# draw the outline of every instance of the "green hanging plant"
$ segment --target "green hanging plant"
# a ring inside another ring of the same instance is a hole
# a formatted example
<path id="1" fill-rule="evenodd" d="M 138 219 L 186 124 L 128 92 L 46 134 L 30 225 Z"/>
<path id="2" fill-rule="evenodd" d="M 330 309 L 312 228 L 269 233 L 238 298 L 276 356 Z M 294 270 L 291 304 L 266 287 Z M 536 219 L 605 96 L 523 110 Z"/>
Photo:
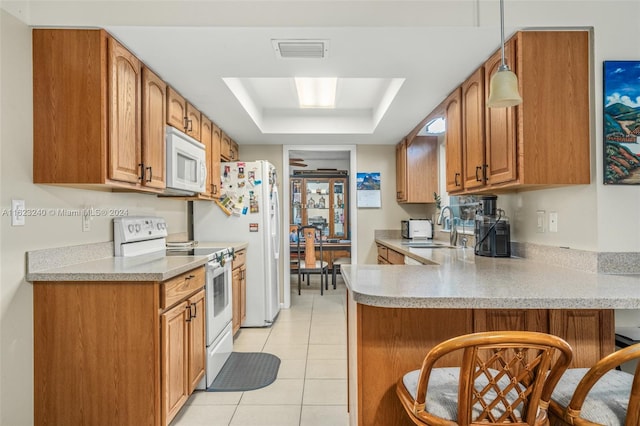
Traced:
<path id="1" fill-rule="evenodd" d="M 435 193 L 434 191 L 434 197 L 436 205 L 436 209 L 441 209 L 441 198 L 436 191 Z"/>

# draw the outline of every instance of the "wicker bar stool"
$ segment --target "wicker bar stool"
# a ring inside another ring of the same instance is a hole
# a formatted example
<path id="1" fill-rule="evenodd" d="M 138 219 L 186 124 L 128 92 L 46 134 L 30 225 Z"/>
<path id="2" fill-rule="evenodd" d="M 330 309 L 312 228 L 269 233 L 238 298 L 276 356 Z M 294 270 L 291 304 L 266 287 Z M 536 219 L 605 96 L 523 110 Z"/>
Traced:
<path id="1" fill-rule="evenodd" d="M 398 381 L 396 388 L 397 395 L 410 418 L 416 425 L 437 425 L 441 426 L 466 425 L 548 425 L 547 410 L 548 402 L 554 387 L 572 360 L 572 350 L 568 343 L 559 337 L 543 333 L 519 331 L 498 331 L 468 334 L 450 339 L 435 346 L 426 356 L 420 369 L 409 372 Z M 450 364 L 456 358 L 459 362 L 457 367 L 434 367 L 444 356 Z"/>

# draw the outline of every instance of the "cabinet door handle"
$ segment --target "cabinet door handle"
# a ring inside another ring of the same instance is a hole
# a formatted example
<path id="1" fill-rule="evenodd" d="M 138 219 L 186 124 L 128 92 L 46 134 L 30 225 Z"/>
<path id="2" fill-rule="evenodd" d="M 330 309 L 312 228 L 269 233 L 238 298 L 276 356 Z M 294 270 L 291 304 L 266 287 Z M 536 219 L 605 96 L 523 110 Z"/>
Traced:
<path id="1" fill-rule="evenodd" d="M 191 322 L 192 317 L 193 319 L 191 312 L 191 305 L 187 305 L 186 307 L 185 305 L 185 309 L 189 310 L 189 317 L 184 321 L 188 322 Z"/>
<path id="2" fill-rule="evenodd" d="M 143 163 L 139 163 L 138 166 L 140 169 L 140 175 L 137 180 L 144 181 L 144 177 L 145 173 L 144 170 L 144 165 Z"/>
<path id="3" fill-rule="evenodd" d="M 145 170 L 148 171 L 148 176 L 146 180 L 146 182 L 151 182 L 152 180 L 152 167 L 146 167 Z"/>
<path id="4" fill-rule="evenodd" d="M 487 182 L 489 179 L 487 174 L 488 164 L 484 164 L 483 167 L 483 178 L 484 182 Z"/>
<path id="5" fill-rule="evenodd" d="M 455 173 L 454 178 L 454 183 L 456 187 L 460 186 L 460 184 L 458 180 L 459 176 L 460 178 L 460 173 Z"/>
<path id="6" fill-rule="evenodd" d="M 192 124 L 192 120 L 187 118 L 185 118 L 185 130 L 188 132 L 192 132 L 193 130 Z"/>
<path id="7" fill-rule="evenodd" d="M 482 181 L 478 174 L 479 170 L 482 170 L 482 166 L 476 166 L 475 173 L 475 177 L 477 182 L 482 182 Z"/>
<path id="8" fill-rule="evenodd" d="M 191 303 L 190 307 L 193 307 L 193 313 L 191 317 L 192 318 L 196 318 L 197 316 L 197 307 L 196 303 Z M 190 315 L 191 313 L 191 308 L 190 310 Z"/>

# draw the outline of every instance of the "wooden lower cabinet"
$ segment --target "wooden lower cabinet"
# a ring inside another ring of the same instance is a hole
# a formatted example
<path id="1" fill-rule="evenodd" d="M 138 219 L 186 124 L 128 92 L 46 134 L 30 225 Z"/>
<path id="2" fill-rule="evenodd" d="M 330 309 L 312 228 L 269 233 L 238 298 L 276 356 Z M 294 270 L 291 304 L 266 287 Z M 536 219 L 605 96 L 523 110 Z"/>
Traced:
<path id="1" fill-rule="evenodd" d="M 347 294 L 348 366 L 348 400 L 351 425 L 367 426 L 372 425 L 413 425 L 396 396 L 395 387 L 399 379 L 409 371 L 420 368 L 423 360 L 428 351 L 437 344 L 449 338 L 472 332 L 492 330 L 530 330 L 546 332 L 560 336 L 569 342 L 575 351 L 571 367 L 590 367 L 596 360 L 614 351 L 613 310 L 587 310 L 507 309 L 503 310 L 392 308 L 375 307 L 357 303 Z M 443 360 L 439 366 L 450 366 L 459 361 L 451 357 Z"/>
<path id="2" fill-rule="evenodd" d="M 163 345 L 161 358 L 163 371 L 162 380 L 163 408 L 162 412 L 164 417 L 163 424 L 168 424 L 179 411 L 204 375 L 205 369 L 205 320 L 204 313 L 205 291 L 201 291 L 161 315 L 162 339 Z"/>
<path id="3" fill-rule="evenodd" d="M 186 400 L 194 385 L 204 374 L 205 341 L 204 336 L 204 268 L 200 267 L 165 282 L 152 281 L 112 282 L 103 281 L 33 282 L 34 316 L 34 425 L 140 425 L 166 426 Z M 176 301 L 174 295 L 188 293 Z"/>
<path id="4" fill-rule="evenodd" d="M 395 251 L 381 244 L 377 244 L 377 254 L 378 252 L 377 261 L 378 264 L 390 264 L 401 265 L 405 264 L 405 256 L 401 253 Z"/>
<path id="5" fill-rule="evenodd" d="M 239 250 L 236 254 L 233 262 L 232 277 L 232 329 L 234 334 L 239 330 L 246 317 L 246 250 Z"/>
<path id="6" fill-rule="evenodd" d="M 163 369 L 162 392 L 163 396 L 162 411 L 165 419 L 163 423 L 167 424 L 177 413 L 187 400 L 189 395 L 187 379 L 188 371 L 188 321 L 191 315 L 185 303 L 181 303 L 161 316 L 163 346 L 162 351 L 162 363 Z"/>

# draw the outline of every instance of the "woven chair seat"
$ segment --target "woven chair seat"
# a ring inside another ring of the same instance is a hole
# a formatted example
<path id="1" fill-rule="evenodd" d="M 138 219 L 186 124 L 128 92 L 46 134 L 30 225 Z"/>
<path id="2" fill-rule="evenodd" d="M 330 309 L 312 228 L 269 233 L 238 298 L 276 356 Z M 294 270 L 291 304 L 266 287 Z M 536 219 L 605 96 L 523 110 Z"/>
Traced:
<path id="1" fill-rule="evenodd" d="M 622 371 L 612 370 L 601 377 L 588 394 L 582 407 L 580 417 L 594 423 L 610 426 L 624 425 L 631 388 L 633 381 L 633 375 Z M 567 370 L 562 377 L 552 394 L 552 400 L 565 407 L 568 405 L 578 384 L 589 370 L 588 368 L 576 368 Z"/>
<path id="2" fill-rule="evenodd" d="M 434 369 L 430 376 L 428 384 L 429 392 L 426 399 L 425 408 L 430 414 L 455 422 L 458 418 L 458 387 L 460 375 L 460 368 L 454 367 Z M 415 370 L 403 376 L 403 382 L 408 391 L 415 400 L 417 396 L 417 386 L 420 370 Z M 498 403 L 492 410 L 492 415 L 497 418 L 503 417 L 507 410 L 506 404 Z M 476 391 L 480 392 L 490 383 L 486 377 L 481 377 L 474 384 Z M 504 396 L 510 407 L 518 398 L 518 392 L 512 389 Z M 493 389 L 489 389 L 484 397 L 488 401 L 495 401 L 498 397 L 498 393 Z M 472 418 L 480 417 L 482 410 L 481 405 L 478 401 L 472 408 Z M 507 388 L 510 381 L 505 375 L 498 380 L 498 386 L 502 389 Z M 513 411 L 517 418 L 521 418 L 520 412 L 522 404 Z"/>

